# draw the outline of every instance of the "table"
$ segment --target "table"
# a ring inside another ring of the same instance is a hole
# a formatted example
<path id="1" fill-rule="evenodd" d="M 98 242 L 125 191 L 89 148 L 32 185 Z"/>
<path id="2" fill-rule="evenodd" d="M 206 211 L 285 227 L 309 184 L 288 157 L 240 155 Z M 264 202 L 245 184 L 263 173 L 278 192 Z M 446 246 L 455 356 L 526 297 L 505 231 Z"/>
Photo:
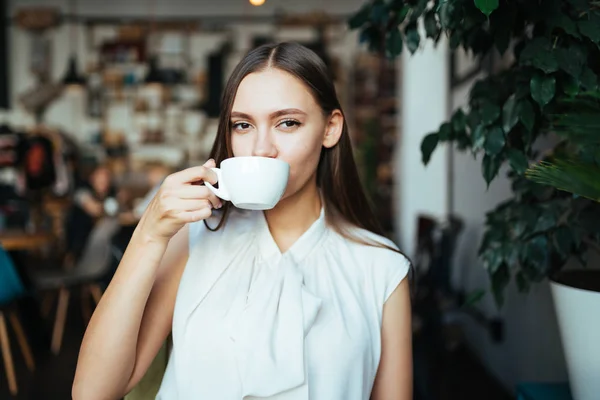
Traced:
<path id="1" fill-rule="evenodd" d="M 570 391 L 568 383 L 552 383 L 530 382 L 524 382 L 517 385 L 517 400 L 573 400 Z"/>
<path id="2" fill-rule="evenodd" d="M 17 230 L 9 230 L 7 231 L 0 232 L 0 245 L 7 251 L 13 251 L 34 250 L 51 243 L 54 239 L 54 235 L 53 234 L 46 232 L 29 233 L 25 231 Z"/>

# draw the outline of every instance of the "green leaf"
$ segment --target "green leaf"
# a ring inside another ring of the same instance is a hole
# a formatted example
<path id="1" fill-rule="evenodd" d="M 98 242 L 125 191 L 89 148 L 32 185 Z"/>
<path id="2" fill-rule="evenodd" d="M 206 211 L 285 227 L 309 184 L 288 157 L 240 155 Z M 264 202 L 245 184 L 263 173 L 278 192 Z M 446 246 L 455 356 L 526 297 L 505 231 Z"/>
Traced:
<path id="1" fill-rule="evenodd" d="M 587 51 L 581 46 L 574 44 L 572 44 L 565 48 L 560 48 L 555 50 L 556 60 L 560 68 L 572 76 L 578 78 L 581 74 L 584 66 L 587 60 Z"/>
<path id="2" fill-rule="evenodd" d="M 557 251 L 563 258 L 567 258 L 571 251 L 571 247 L 572 247 L 574 243 L 572 231 L 568 227 L 564 226 L 560 226 L 554 231 L 553 240 L 554 245 Z"/>
<path id="3" fill-rule="evenodd" d="M 546 73 L 551 73 L 558 70 L 558 64 L 553 49 L 552 43 L 546 37 L 538 37 L 527 43 L 520 55 L 520 62 L 526 65 L 531 65 L 542 70 Z"/>
<path id="4" fill-rule="evenodd" d="M 436 18 L 436 14 L 433 9 L 428 11 L 425 15 L 424 20 L 424 24 L 426 35 L 426 37 L 430 38 L 435 39 L 437 38 L 440 32 L 437 22 Z"/>
<path id="5" fill-rule="evenodd" d="M 542 235 L 537 235 L 528 242 L 525 247 L 525 253 L 528 261 L 537 266 L 541 269 L 547 268 L 546 262 L 548 253 L 548 241 L 546 237 Z"/>
<path id="6" fill-rule="evenodd" d="M 463 151 L 467 149 L 472 147 L 472 143 L 469 136 L 467 134 L 466 130 L 465 130 L 458 132 L 454 132 L 454 136 L 455 136 L 454 140 L 456 144 L 457 149 L 461 151 Z"/>
<path id="7" fill-rule="evenodd" d="M 459 108 L 454 114 L 451 119 L 453 131 L 457 132 L 464 131 L 466 127 L 466 116 L 463 111 Z"/>
<path id="8" fill-rule="evenodd" d="M 589 90 L 596 90 L 598 87 L 598 78 L 590 68 L 586 67 L 583 72 L 581 78 L 581 82 L 584 87 Z"/>
<path id="9" fill-rule="evenodd" d="M 446 30 L 450 29 L 451 25 L 454 21 L 453 17 L 455 10 L 455 3 L 446 0 L 442 0 L 438 8 L 438 12 L 440 19 L 440 23 L 442 30 Z"/>
<path id="10" fill-rule="evenodd" d="M 503 107 L 503 115 L 502 113 L 503 121 L 503 126 L 504 132 L 508 134 L 517 123 L 519 118 L 516 98 L 514 94 L 508 98 Z"/>
<path id="11" fill-rule="evenodd" d="M 548 76 L 537 74 L 532 77 L 530 84 L 531 94 L 533 99 L 542 107 L 543 107 L 551 101 L 555 95 L 556 83 L 554 76 Z"/>
<path id="12" fill-rule="evenodd" d="M 369 19 L 371 12 L 371 4 L 372 3 L 368 2 L 362 6 L 355 14 L 350 17 L 348 21 L 348 25 L 350 29 L 356 29 L 362 27 Z"/>
<path id="13" fill-rule="evenodd" d="M 386 48 L 388 56 L 392 58 L 397 56 L 401 54 L 403 46 L 402 35 L 398 28 L 394 28 L 387 34 L 386 41 Z"/>
<path id="14" fill-rule="evenodd" d="M 541 232 L 545 232 L 555 227 L 556 223 L 556 217 L 551 211 L 547 210 L 543 210 L 539 216 L 537 220 L 535 225 L 534 232 L 538 233 Z"/>
<path id="15" fill-rule="evenodd" d="M 406 17 L 411 8 L 410 9 L 409 5 L 404 4 L 400 10 L 398 12 L 397 10 L 396 18 L 396 22 L 398 25 L 402 23 Z"/>
<path id="16" fill-rule="evenodd" d="M 518 261 L 520 246 L 515 243 L 509 242 L 502 245 L 504 255 L 504 259 L 506 263 L 509 267 L 517 265 Z"/>
<path id="17" fill-rule="evenodd" d="M 493 126 L 488 132 L 485 142 L 484 149 L 485 147 L 486 154 L 495 155 L 499 154 L 502 150 L 505 144 L 506 139 L 504 132 L 501 128 L 497 126 Z"/>
<path id="18" fill-rule="evenodd" d="M 508 285 L 510 281 L 510 275 L 508 267 L 505 263 L 496 272 L 491 275 L 492 286 L 492 290 L 496 303 L 499 308 L 503 306 L 504 302 L 504 291 Z"/>
<path id="19" fill-rule="evenodd" d="M 568 192 L 600 202 L 600 168 L 594 164 L 587 164 L 571 160 L 566 160 L 556 159 L 552 163 L 543 161 L 529 168 L 526 173 L 527 177 L 537 183 L 554 187 L 560 190 Z"/>
<path id="20" fill-rule="evenodd" d="M 468 294 L 464 302 L 463 307 L 469 307 L 474 306 L 481 301 L 481 299 L 485 296 L 486 292 L 484 289 L 477 289 Z"/>
<path id="21" fill-rule="evenodd" d="M 482 123 L 486 125 L 491 125 L 499 118 L 501 111 L 500 107 L 488 101 L 486 101 L 482 106 L 480 110 L 481 118 Z"/>
<path id="22" fill-rule="evenodd" d="M 445 122 L 440 126 L 439 133 L 439 140 L 443 141 L 450 140 L 452 137 L 452 126 L 449 122 Z"/>
<path id="23" fill-rule="evenodd" d="M 483 159 L 482 163 L 483 169 L 483 175 L 485 180 L 488 188 L 491 182 L 497 175 L 499 171 L 501 164 L 501 160 L 499 157 L 486 154 Z"/>
<path id="24" fill-rule="evenodd" d="M 579 92 L 580 88 L 580 84 L 579 80 L 571 76 L 567 76 L 569 77 L 566 77 L 563 83 L 563 89 L 564 93 L 571 97 L 576 96 Z"/>
<path id="25" fill-rule="evenodd" d="M 490 247 L 485 250 L 482 256 L 483 266 L 485 269 L 491 273 L 494 273 L 500 267 L 504 260 L 504 255 L 501 247 Z"/>
<path id="26" fill-rule="evenodd" d="M 426 135 L 421 143 L 422 161 L 424 165 L 427 165 L 430 160 L 431 156 L 433 152 L 437 146 L 439 139 L 438 133 L 431 133 Z"/>
<path id="27" fill-rule="evenodd" d="M 577 29 L 577 25 L 567 14 L 563 13 L 559 10 L 557 14 L 552 15 L 552 17 L 548 19 L 548 23 L 551 27 L 560 28 L 568 34 L 576 38 L 581 38 Z"/>
<path id="28" fill-rule="evenodd" d="M 534 127 L 535 121 L 535 113 L 533 107 L 528 99 L 523 99 L 525 100 L 520 101 L 518 107 L 518 115 L 519 119 L 525 128 L 530 132 L 532 132 Z"/>
<path id="29" fill-rule="evenodd" d="M 371 25 L 367 25 L 367 27 L 361 30 L 359 39 L 360 43 L 368 43 L 368 47 L 370 51 L 379 51 L 381 44 L 380 35 L 380 31 L 375 26 Z"/>
<path id="30" fill-rule="evenodd" d="M 425 10 L 427 7 L 428 2 L 429 4 L 429 0 L 417 0 L 417 1 L 413 3 L 411 7 L 412 11 L 410 21 L 412 22 L 416 22 Z"/>
<path id="31" fill-rule="evenodd" d="M 406 27 L 404 32 L 407 46 L 412 55 L 414 54 L 419 47 L 420 41 L 420 35 L 418 31 L 416 23 L 409 23 Z"/>
<path id="32" fill-rule="evenodd" d="M 486 130 L 485 126 L 481 125 L 478 125 L 472 133 L 471 138 L 473 150 L 478 151 L 476 150 L 482 149 L 485 143 L 486 137 Z"/>
<path id="33" fill-rule="evenodd" d="M 388 8 L 385 3 L 381 0 L 374 0 L 371 10 L 371 23 L 378 25 L 384 25 L 387 21 L 389 17 L 389 13 Z"/>
<path id="34" fill-rule="evenodd" d="M 590 11 L 592 12 L 587 13 L 587 18 L 579 21 L 578 24 L 579 30 L 581 34 L 587 37 L 595 43 L 598 44 L 600 41 L 600 15 L 598 12 L 594 12 Z"/>
<path id="35" fill-rule="evenodd" d="M 520 175 L 524 174 L 528 167 L 528 160 L 526 156 L 523 152 L 513 148 L 508 150 L 507 155 L 511 168 Z"/>
<path id="36" fill-rule="evenodd" d="M 488 17 L 489 17 L 492 12 L 497 9 L 499 5 L 499 1 L 497 0 L 474 0 L 476 6 L 482 13 Z"/>

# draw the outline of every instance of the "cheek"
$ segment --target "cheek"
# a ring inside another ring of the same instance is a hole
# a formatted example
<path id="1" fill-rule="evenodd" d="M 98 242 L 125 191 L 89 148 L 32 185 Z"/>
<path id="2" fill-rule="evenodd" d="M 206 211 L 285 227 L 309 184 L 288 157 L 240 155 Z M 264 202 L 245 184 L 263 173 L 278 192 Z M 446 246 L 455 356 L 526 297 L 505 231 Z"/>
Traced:
<path id="1" fill-rule="evenodd" d="M 311 176 L 317 167 L 320 155 L 320 151 L 322 146 L 321 141 L 304 139 L 302 140 L 281 140 L 278 146 L 279 154 L 279 158 L 289 163 L 291 167 L 290 174 L 291 180 L 304 180 Z"/>
<path id="2" fill-rule="evenodd" d="M 248 156 L 252 155 L 253 149 L 253 143 L 250 139 L 250 135 L 239 135 L 233 134 L 231 137 L 231 144 L 232 148 L 233 156 L 237 157 L 242 156 Z"/>

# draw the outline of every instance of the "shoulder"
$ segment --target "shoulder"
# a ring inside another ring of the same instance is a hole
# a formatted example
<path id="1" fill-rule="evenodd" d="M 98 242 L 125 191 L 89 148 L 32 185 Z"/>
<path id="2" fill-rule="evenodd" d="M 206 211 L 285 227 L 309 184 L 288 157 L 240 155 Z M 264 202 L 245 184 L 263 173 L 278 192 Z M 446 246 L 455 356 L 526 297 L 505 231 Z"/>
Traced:
<path id="1" fill-rule="evenodd" d="M 367 259 L 377 260 L 382 259 L 390 261 L 396 261 L 402 264 L 410 264 L 408 259 L 400 250 L 395 242 L 388 238 L 361 228 L 351 228 L 347 231 L 355 238 L 359 241 L 354 241 L 338 235 L 342 240 L 346 241 L 353 252 Z"/>
<path id="2" fill-rule="evenodd" d="M 411 262 L 400 250 L 398 246 L 391 240 L 382 236 L 360 228 L 352 228 L 348 231 L 353 237 L 359 240 L 359 242 L 348 239 L 338 234 L 338 240 L 343 240 L 356 262 L 363 270 L 364 275 L 369 279 L 377 297 L 384 303 L 399 284 L 406 278 L 411 267 Z"/>

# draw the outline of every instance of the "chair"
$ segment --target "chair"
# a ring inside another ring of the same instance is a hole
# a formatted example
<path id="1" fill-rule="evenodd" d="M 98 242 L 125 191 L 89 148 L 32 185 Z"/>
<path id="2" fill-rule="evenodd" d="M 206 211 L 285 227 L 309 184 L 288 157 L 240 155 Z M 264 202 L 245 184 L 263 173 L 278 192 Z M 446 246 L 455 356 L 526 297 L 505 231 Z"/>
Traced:
<path id="1" fill-rule="evenodd" d="M 31 269 L 29 274 L 33 285 L 38 291 L 58 291 L 58 302 L 51 342 L 51 350 L 56 355 L 60 353 L 71 291 L 78 287 L 82 289 L 82 301 L 89 292 L 97 306 L 103 292 L 100 283 L 103 279 L 112 272 L 111 258 L 115 256 L 111 241 L 112 237 L 119 228 L 119 221 L 115 218 L 105 218 L 97 223 L 89 237 L 81 257 L 73 268 L 69 270 L 60 269 L 49 271 Z M 47 298 L 42 305 L 42 314 L 47 315 L 52 304 Z M 87 320 L 91 314 L 89 308 L 82 307 Z"/>
<path id="2" fill-rule="evenodd" d="M 18 389 L 11 349 L 6 322 L 5 314 L 8 310 L 8 316 L 27 366 L 30 371 L 35 370 L 35 365 L 31 350 L 18 316 L 12 306 L 14 301 L 25 294 L 25 290 L 10 256 L 1 246 L 0 249 L 0 343 L 10 392 L 13 396 L 18 394 Z"/>

